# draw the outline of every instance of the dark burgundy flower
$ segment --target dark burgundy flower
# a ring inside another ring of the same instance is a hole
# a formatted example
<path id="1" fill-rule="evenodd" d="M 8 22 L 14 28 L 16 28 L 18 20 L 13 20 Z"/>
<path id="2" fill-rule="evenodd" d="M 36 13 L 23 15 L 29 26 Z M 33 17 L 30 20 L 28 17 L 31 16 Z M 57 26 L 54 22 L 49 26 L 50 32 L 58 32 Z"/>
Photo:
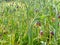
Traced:
<path id="1" fill-rule="evenodd" d="M 54 35 L 54 32 L 52 31 L 49 33 L 52 35 Z"/>
<path id="2" fill-rule="evenodd" d="M 41 29 L 40 34 L 41 35 L 43 35 L 43 31 Z"/>
<path id="3" fill-rule="evenodd" d="M 40 22 L 36 22 L 37 27 L 38 26 L 41 26 L 41 23 Z"/>

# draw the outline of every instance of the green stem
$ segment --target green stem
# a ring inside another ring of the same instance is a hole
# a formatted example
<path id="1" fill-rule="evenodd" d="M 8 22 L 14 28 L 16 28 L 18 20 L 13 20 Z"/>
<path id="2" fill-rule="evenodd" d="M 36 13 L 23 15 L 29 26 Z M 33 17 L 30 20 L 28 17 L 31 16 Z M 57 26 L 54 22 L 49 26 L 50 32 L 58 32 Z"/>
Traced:
<path id="1" fill-rule="evenodd" d="M 55 4 L 56 13 L 55 17 L 56 19 L 55 28 L 55 32 L 54 30 L 55 34 L 54 36 L 55 38 L 55 42 L 56 44 L 54 45 L 57 45 L 57 37 L 58 25 L 58 13 L 56 5 Z"/>

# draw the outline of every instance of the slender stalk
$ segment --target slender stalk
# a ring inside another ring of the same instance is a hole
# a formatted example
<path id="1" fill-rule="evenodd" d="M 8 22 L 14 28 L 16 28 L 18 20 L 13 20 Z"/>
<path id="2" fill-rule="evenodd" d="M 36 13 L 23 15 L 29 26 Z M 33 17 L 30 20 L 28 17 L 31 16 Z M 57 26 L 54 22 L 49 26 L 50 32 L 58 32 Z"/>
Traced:
<path id="1" fill-rule="evenodd" d="M 30 1 L 26 1 L 28 2 L 27 5 L 28 3 L 28 8 L 26 4 L 27 14 L 27 21 L 28 33 L 28 45 L 33 45 L 32 39 L 33 41 L 32 36 L 32 28 L 29 22 L 29 13 L 30 5 Z"/>
<path id="2" fill-rule="evenodd" d="M 55 4 L 56 15 L 55 16 L 56 20 L 55 25 L 55 31 L 54 29 L 55 35 L 54 34 L 55 39 L 55 43 L 56 43 L 55 45 L 57 45 L 57 35 L 58 27 L 58 13 L 56 5 Z"/>

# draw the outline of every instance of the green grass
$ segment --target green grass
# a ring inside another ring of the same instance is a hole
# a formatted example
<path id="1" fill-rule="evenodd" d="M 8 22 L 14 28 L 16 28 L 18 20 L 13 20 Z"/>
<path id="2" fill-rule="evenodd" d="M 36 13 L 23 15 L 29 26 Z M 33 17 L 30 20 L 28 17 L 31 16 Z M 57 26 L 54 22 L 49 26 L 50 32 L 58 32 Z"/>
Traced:
<path id="1" fill-rule="evenodd" d="M 60 43 L 60 25 L 57 24 L 60 24 L 60 18 L 57 17 L 60 15 L 60 1 L 58 0 L 59 1 L 55 0 L 47 0 L 49 1 L 45 0 L 16 0 L 18 1 L 14 0 L 13 1 L 11 0 L 7 1 L 7 0 L 2 1 L 2 0 L 0 2 L 0 45 L 59 45 Z M 53 31 L 54 33 L 54 34 L 51 39 L 51 36 L 50 31 Z M 41 24 L 41 26 L 36 25 L 36 22 L 40 22 Z M 42 30 L 43 31 L 43 35 L 41 37 L 40 31 Z"/>

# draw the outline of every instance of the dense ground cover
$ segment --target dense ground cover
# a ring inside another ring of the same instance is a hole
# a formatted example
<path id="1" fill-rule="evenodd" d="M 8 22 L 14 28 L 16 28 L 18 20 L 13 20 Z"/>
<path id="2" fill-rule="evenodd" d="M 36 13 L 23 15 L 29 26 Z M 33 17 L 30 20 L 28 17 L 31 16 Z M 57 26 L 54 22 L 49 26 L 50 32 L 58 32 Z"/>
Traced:
<path id="1" fill-rule="evenodd" d="M 60 45 L 60 1 L 58 0 L 12 0 L 14 1 L 10 0 L 2 0 L 4 1 L 0 0 L 0 45 Z"/>

